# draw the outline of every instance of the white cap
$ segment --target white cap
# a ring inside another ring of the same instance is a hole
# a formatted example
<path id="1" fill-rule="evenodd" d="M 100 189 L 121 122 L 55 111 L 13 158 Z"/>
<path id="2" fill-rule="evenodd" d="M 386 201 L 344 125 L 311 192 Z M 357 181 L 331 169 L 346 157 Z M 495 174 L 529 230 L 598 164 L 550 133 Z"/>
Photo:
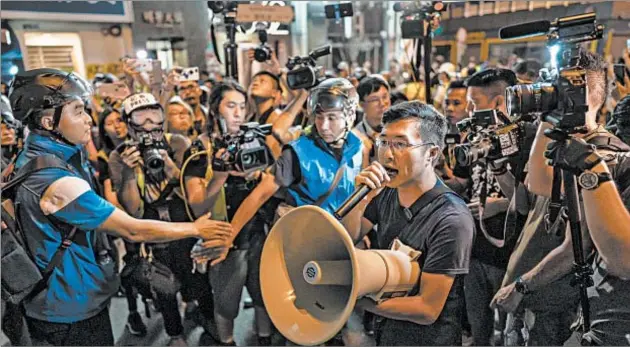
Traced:
<path id="1" fill-rule="evenodd" d="M 123 109 L 126 114 L 129 115 L 134 111 L 138 109 L 156 105 L 160 105 L 156 98 L 150 93 L 136 93 L 138 94 L 133 94 L 126 98 L 123 102 Z"/>

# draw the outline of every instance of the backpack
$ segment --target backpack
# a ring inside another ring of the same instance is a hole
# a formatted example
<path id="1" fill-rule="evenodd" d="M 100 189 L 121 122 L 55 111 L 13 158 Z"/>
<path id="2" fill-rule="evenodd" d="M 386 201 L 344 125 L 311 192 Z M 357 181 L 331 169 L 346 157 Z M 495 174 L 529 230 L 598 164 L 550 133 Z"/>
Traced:
<path id="1" fill-rule="evenodd" d="M 0 185 L 2 192 L 2 211 L 1 218 L 2 222 L 1 247 L 1 298 L 18 306 L 22 301 L 32 298 L 47 288 L 49 279 L 56 268 L 60 263 L 65 252 L 70 246 L 78 228 L 75 227 L 66 235 L 44 271 L 40 271 L 35 262 L 34 257 L 27 247 L 24 231 L 21 227 L 17 215 L 19 211 L 19 204 L 14 204 L 17 187 L 23 183 L 31 174 L 49 168 L 57 168 L 73 172 L 70 165 L 54 155 L 44 155 L 32 159 L 9 181 Z"/>

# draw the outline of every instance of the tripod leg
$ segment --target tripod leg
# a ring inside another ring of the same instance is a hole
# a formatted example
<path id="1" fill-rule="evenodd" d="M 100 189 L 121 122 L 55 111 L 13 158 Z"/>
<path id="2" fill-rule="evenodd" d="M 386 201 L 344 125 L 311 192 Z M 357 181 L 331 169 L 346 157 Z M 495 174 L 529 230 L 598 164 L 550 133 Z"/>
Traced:
<path id="1" fill-rule="evenodd" d="M 583 250 L 583 243 L 581 231 L 579 198 L 575 176 L 570 172 L 563 170 L 563 176 L 568 217 L 571 229 L 572 243 L 575 261 L 574 266 L 575 278 L 576 284 L 580 286 L 580 300 L 583 313 L 583 327 L 585 333 L 590 329 L 590 307 L 587 292 L 587 288 L 593 285 L 592 281 L 590 268 L 586 262 Z"/>

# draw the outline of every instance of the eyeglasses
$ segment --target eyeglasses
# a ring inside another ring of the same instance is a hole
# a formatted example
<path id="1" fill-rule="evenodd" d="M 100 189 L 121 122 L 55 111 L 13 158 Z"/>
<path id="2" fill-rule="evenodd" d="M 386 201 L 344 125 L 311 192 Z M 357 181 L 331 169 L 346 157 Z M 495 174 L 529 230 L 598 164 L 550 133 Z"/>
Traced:
<path id="1" fill-rule="evenodd" d="M 410 144 L 403 141 L 387 140 L 379 138 L 375 140 L 375 145 L 378 150 L 382 150 L 385 151 L 388 147 L 394 152 L 399 153 L 403 151 L 403 150 L 416 148 L 428 145 L 431 146 L 435 144 L 431 143 Z"/>

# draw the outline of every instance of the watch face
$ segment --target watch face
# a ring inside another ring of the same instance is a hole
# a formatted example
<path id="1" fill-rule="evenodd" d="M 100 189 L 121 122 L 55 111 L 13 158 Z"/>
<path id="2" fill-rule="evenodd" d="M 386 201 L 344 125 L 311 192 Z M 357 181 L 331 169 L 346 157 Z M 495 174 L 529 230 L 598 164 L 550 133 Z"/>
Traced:
<path id="1" fill-rule="evenodd" d="M 598 184 L 598 178 L 597 174 L 590 172 L 585 172 L 579 176 L 579 182 L 580 186 L 584 189 L 591 189 L 595 188 Z"/>

